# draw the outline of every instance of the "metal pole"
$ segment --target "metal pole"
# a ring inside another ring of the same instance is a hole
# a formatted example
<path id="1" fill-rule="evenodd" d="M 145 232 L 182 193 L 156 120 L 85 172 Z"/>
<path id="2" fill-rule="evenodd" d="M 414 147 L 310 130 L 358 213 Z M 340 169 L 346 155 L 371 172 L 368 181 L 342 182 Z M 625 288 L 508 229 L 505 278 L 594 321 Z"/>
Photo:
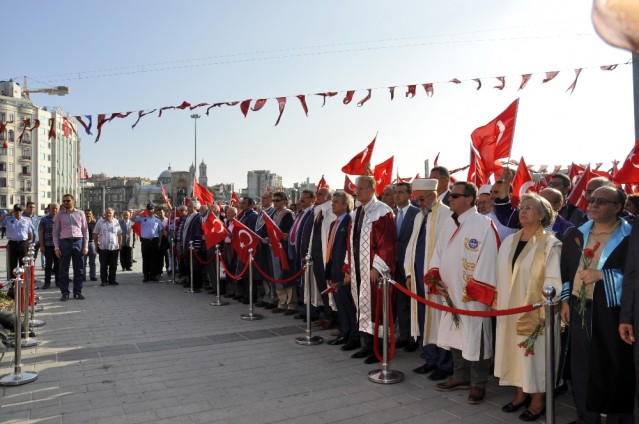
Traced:
<path id="1" fill-rule="evenodd" d="M 38 378 L 38 374 L 35 372 L 22 372 L 21 353 L 21 305 L 22 277 L 25 270 L 18 265 L 13 271 L 16 276 L 14 288 L 15 311 L 14 324 L 14 332 L 15 336 L 14 347 L 14 373 L 3 375 L 0 379 L 0 386 L 14 386 L 26 384 L 34 381 Z"/>
<path id="2" fill-rule="evenodd" d="M 209 304 L 212 306 L 221 306 L 228 305 L 228 302 L 226 302 L 221 299 L 220 288 L 220 255 L 219 246 L 217 245 L 215 246 L 216 266 L 216 299 Z"/>
<path id="3" fill-rule="evenodd" d="M 242 320 L 247 320 L 251 321 L 264 319 L 262 315 L 253 313 L 253 259 L 254 261 L 253 254 L 254 253 L 253 249 L 249 249 L 249 262 L 248 266 L 249 278 L 249 314 L 242 314 L 241 317 Z"/>
<path id="4" fill-rule="evenodd" d="M 194 120 L 194 173 L 194 178 L 198 177 L 197 176 L 197 165 L 198 167 L 197 158 L 197 121 L 201 116 L 198 114 L 192 114 L 191 116 Z"/>
<path id="5" fill-rule="evenodd" d="M 189 245 L 190 263 L 190 289 L 187 289 L 183 292 L 188 293 L 195 293 L 193 289 L 194 272 L 193 267 L 193 241 L 189 241 Z"/>
<path id="6" fill-rule="evenodd" d="M 307 253 L 305 260 L 305 271 L 304 276 L 306 292 L 305 300 L 306 304 L 306 335 L 297 337 L 295 342 L 298 344 L 307 346 L 323 344 L 324 340 L 321 336 L 312 336 L 311 313 L 311 300 L 312 280 L 311 275 L 313 262 L 310 253 Z"/>
<path id="7" fill-rule="evenodd" d="M 385 384 L 392 384 L 401 382 L 404 378 L 404 374 L 399 371 L 390 370 L 390 365 L 388 361 L 388 347 L 390 342 L 395 342 L 389 340 L 389 278 L 382 275 L 381 280 L 383 300 L 383 354 L 382 369 L 372 370 L 368 375 L 369 380 L 376 383 Z M 374 331 L 379 332 L 377 326 L 375 326 Z"/>
<path id="8" fill-rule="evenodd" d="M 28 251 L 29 257 L 31 258 L 31 262 L 30 283 L 30 291 L 35 294 L 35 255 L 35 245 L 32 243 L 30 243 Z M 34 297 L 32 304 L 31 301 L 30 319 L 28 319 L 28 325 L 34 328 L 43 326 L 47 323 L 44 321 L 35 319 L 36 303 L 36 297 L 34 294 L 33 299 Z M 27 308 L 25 308 L 26 316 L 30 316 Z"/>
<path id="9" fill-rule="evenodd" d="M 16 292 L 16 297 L 23 296 L 21 308 L 24 308 L 24 312 L 23 316 L 25 317 L 22 321 L 22 333 L 24 333 L 24 337 L 21 341 L 21 347 L 32 347 L 38 345 L 38 340 L 30 337 L 28 313 L 29 313 L 30 290 L 32 283 L 32 275 L 33 259 L 26 255 L 22 260 L 24 264 L 24 269 L 23 290 L 20 292 Z"/>
<path id="10" fill-rule="evenodd" d="M 555 304 L 553 300 L 556 294 L 555 288 L 549 284 L 543 287 L 543 295 L 545 299 L 544 305 L 545 311 L 545 345 L 546 343 L 545 358 L 546 365 L 545 369 L 546 389 L 546 403 L 545 422 L 548 424 L 555 424 L 555 402 L 554 398 L 555 366 L 555 336 L 554 332 L 555 328 Z"/>

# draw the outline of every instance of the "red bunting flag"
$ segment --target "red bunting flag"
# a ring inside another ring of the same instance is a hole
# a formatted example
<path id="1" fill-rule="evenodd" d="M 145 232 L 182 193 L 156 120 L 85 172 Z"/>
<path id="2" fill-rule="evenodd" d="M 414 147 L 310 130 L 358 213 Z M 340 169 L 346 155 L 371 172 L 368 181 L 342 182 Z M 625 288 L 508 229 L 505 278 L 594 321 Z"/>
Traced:
<path id="1" fill-rule="evenodd" d="M 393 87 L 387 87 L 389 88 L 390 98 L 391 102 L 394 98 L 395 86 L 391 86 Z"/>
<path id="2" fill-rule="evenodd" d="M 158 109 L 153 109 L 147 112 L 146 112 L 143 110 L 138 111 L 138 118 L 132 126 L 132 129 L 134 129 L 137 125 L 141 118 L 149 114 L 153 113 Z"/>
<path id="3" fill-rule="evenodd" d="M 92 127 L 92 116 L 90 115 L 84 115 L 84 117 L 88 120 L 88 124 L 84 122 L 82 116 L 77 116 L 73 117 L 83 126 L 87 135 L 92 135 L 91 129 Z"/>
<path id="4" fill-rule="evenodd" d="M 381 195 L 385 187 L 391 184 L 392 178 L 392 172 L 393 168 L 394 156 L 391 156 L 390 158 L 383 162 L 375 166 L 373 173 L 376 185 L 376 194 Z"/>
<path id="5" fill-rule="evenodd" d="M 275 124 L 276 127 L 279 123 L 281 118 L 284 111 L 287 99 L 286 97 L 277 97 L 278 106 L 279 110 L 279 114 Z"/>
<path id="6" fill-rule="evenodd" d="M 518 90 L 520 90 L 524 89 L 530 79 L 531 78 L 532 74 L 523 74 L 522 76 L 522 80 L 521 82 Z"/>
<path id="7" fill-rule="evenodd" d="M 256 100 L 254 105 L 252 109 L 252 111 L 259 111 L 264 106 L 267 101 L 267 99 L 259 99 L 257 100 Z"/>
<path id="8" fill-rule="evenodd" d="M 514 134 L 519 98 L 513 102 L 499 115 L 489 123 L 474 130 L 471 135 L 472 143 L 474 148 L 477 170 L 480 174 L 485 174 L 487 178 L 493 173 L 501 169 L 501 165 L 498 161 L 498 159 L 506 158 L 510 156 Z M 488 181 L 482 177 L 482 185 Z"/>
<path id="9" fill-rule="evenodd" d="M 405 96 L 411 98 L 415 97 L 416 93 L 416 85 L 408 85 L 407 87 L 407 91 L 405 94 Z"/>
<path id="10" fill-rule="evenodd" d="M 546 77 L 542 82 L 542 83 L 546 83 L 550 81 L 556 77 L 559 73 L 559 71 L 549 71 L 551 72 L 546 72 Z"/>
<path id="11" fill-rule="evenodd" d="M 84 167 L 83 170 L 83 175 L 85 180 L 88 180 L 89 178 L 89 176 L 87 168 Z"/>
<path id="12" fill-rule="evenodd" d="M 499 76 L 501 77 L 496 77 L 500 82 L 500 84 L 495 86 L 494 87 L 494 88 L 499 90 L 503 90 L 505 87 L 506 82 L 505 81 L 505 77 L 503 76 Z"/>
<path id="13" fill-rule="evenodd" d="M 345 179 L 343 191 L 351 195 L 355 195 L 355 190 L 356 186 L 350 179 L 348 175 L 345 175 Z"/>
<path id="14" fill-rule="evenodd" d="M 366 165 L 370 163 L 370 161 L 373 151 L 377 135 L 376 135 L 372 142 L 361 152 L 357 154 L 341 169 L 345 174 L 354 175 L 364 175 L 366 171 Z"/>
<path id="15" fill-rule="evenodd" d="M 356 104 L 358 105 L 356 106 L 360 107 L 364 105 L 367 101 L 371 99 L 372 94 L 372 90 L 370 89 L 368 89 L 368 94 Z"/>
<path id="16" fill-rule="evenodd" d="M 237 204 L 239 203 L 239 199 L 236 193 L 234 192 L 232 192 L 231 198 L 229 202 L 229 205 L 233 207 Z"/>
<path id="17" fill-rule="evenodd" d="M 458 78 L 454 78 L 449 81 L 455 84 L 461 84 L 461 82 Z"/>
<path id="18" fill-rule="evenodd" d="M 567 201 L 578 207 L 586 212 L 587 207 L 586 196 L 586 187 L 593 175 L 590 170 L 590 165 L 588 165 L 583 172 L 573 187 L 572 191 L 569 195 Z"/>
<path id="19" fill-rule="evenodd" d="M 354 90 L 348 90 L 345 97 L 343 100 L 343 104 L 348 104 L 351 102 L 355 92 Z"/>
<path id="20" fill-rule="evenodd" d="M 438 165 L 438 161 L 440 153 L 441 152 L 438 152 L 434 160 L 433 165 L 435 167 L 439 166 Z"/>
<path id="21" fill-rule="evenodd" d="M 194 179 L 194 183 L 193 196 L 199 198 L 201 202 L 201 204 L 205 205 L 209 205 L 213 203 L 214 199 L 214 195 L 204 186 L 198 183 L 196 179 Z"/>
<path id="22" fill-rule="evenodd" d="M 477 82 L 478 84 L 477 88 L 476 89 L 477 91 L 481 89 L 482 85 L 481 79 L 479 78 L 474 78 L 473 80 Z"/>
<path id="23" fill-rule="evenodd" d="M 169 209 L 172 209 L 171 204 L 169 199 L 165 188 L 162 183 L 163 182 L 160 182 L 161 194 L 163 198 L 164 203 L 166 204 Z"/>
<path id="24" fill-rule="evenodd" d="M 520 161 L 512 183 L 513 185 L 513 193 L 511 199 L 511 203 L 514 208 L 517 208 L 519 205 L 520 199 L 523 195 L 529 191 L 535 191 L 535 188 L 533 180 L 529 170 L 522 156 Z"/>
<path id="25" fill-rule="evenodd" d="M 280 258 L 280 262 L 282 270 L 288 270 L 289 268 L 287 257 L 287 252 L 283 248 L 281 241 L 284 237 L 284 233 L 280 229 L 266 213 L 262 213 L 268 237 L 273 255 Z"/>
<path id="26" fill-rule="evenodd" d="M 245 100 L 240 103 L 240 109 L 245 118 L 246 117 L 248 113 L 250 107 L 251 99 L 247 99 L 249 100 Z"/>
<path id="27" fill-rule="evenodd" d="M 55 119 L 55 113 L 52 118 L 49 119 L 49 123 L 50 127 L 48 134 L 48 139 L 54 138 L 55 139 L 56 138 Z"/>
<path id="28" fill-rule="evenodd" d="M 622 183 L 639 183 L 639 140 L 637 140 L 633 148 L 628 155 L 625 160 L 622 166 L 615 174 L 614 178 L 617 182 Z"/>
<path id="29" fill-rule="evenodd" d="M 250 256 L 249 249 L 253 249 L 253 253 L 254 255 L 260 239 L 258 235 L 236 219 L 233 220 L 234 226 L 232 232 L 232 239 L 231 246 L 238 255 L 238 259 L 243 263 L 247 263 Z"/>
<path id="30" fill-rule="evenodd" d="M 308 107 L 307 107 L 305 95 L 297 95 L 296 97 L 298 98 L 301 104 L 303 109 L 306 116 L 308 116 Z"/>
<path id="31" fill-rule="evenodd" d="M 322 96 L 323 98 L 323 102 L 322 107 L 324 107 L 326 100 L 327 97 L 332 97 L 337 95 L 339 93 L 337 92 L 327 92 L 323 93 L 317 93 L 316 95 Z"/>
<path id="32" fill-rule="evenodd" d="M 577 81 L 582 70 L 582 68 L 578 68 L 580 69 L 575 69 L 575 78 L 571 85 L 567 88 L 566 92 L 570 91 L 570 93 L 571 95 L 576 87 Z"/>
<path id="33" fill-rule="evenodd" d="M 206 244 L 207 250 L 211 249 L 216 245 L 225 240 L 229 233 L 223 222 L 216 216 L 211 212 L 209 212 L 207 218 L 203 224 L 202 228 Z"/>

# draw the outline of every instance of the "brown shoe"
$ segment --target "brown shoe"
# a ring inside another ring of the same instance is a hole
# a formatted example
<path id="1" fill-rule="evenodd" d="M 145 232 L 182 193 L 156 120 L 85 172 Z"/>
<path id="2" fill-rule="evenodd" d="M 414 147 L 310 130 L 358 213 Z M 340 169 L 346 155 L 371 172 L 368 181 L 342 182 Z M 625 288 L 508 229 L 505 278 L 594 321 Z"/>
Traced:
<path id="1" fill-rule="evenodd" d="M 435 386 L 435 389 L 439 391 L 446 392 L 456 390 L 466 390 L 470 388 L 470 381 L 462 381 L 451 379 L 444 382 L 440 383 Z"/>
<path id="2" fill-rule="evenodd" d="M 470 390 L 468 398 L 468 403 L 474 405 L 482 403 L 485 396 L 485 388 L 480 388 L 472 386 Z"/>

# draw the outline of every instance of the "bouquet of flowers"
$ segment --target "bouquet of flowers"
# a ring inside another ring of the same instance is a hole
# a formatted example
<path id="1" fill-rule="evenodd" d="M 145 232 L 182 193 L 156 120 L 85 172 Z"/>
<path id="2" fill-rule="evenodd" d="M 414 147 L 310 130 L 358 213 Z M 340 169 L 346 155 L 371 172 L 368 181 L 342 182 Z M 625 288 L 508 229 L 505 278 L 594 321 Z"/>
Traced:
<path id="1" fill-rule="evenodd" d="M 522 342 L 518 343 L 517 347 L 525 349 L 524 356 L 534 355 L 534 344 L 539 335 L 541 335 L 543 331 L 542 327 L 539 323 L 530 335 Z"/>
<path id="2" fill-rule="evenodd" d="M 427 272 L 423 280 L 424 284 L 428 289 L 428 293 L 431 294 L 441 295 L 444 299 L 447 305 L 452 308 L 456 308 L 448 292 L 447 287 L 443 282 L 439 273 L 439 269 L 433 268 Z M 456 313 L 452 314 L 453 321 L 456 327 L 459 328 L 461 321 L 460 316 Z"/>
<path id="3" fill-rule="evenodd" d="M 575 242 L 581 250 L 581 261 L 583 269 L 585 270 L 589 268 L 595 255 L 595 253 L 600 246 L 600 242 L 596 242 L 592 249 L 590 248 L 581 248 L 581 244 L 580 240 L 576 236 Z M 582 280 L 582 284 L 579 290 L 578 295 L 578 299 L 579 303 L 578 307 L 578 311 L 581 317 L 582 323 L 582 328 L 585 328 L 585 314 L 587 299 L 587 288 L 586 284 Z"/>
<path id="4" fill-rule="evenodd" d="M 327 294 L 338 292 L 344 284 L 341 282 L 333 282 L 329 280 L 327 280 L 327 289 L 326 289 L 319 294 L 324 295 L 329 295 Z"/>

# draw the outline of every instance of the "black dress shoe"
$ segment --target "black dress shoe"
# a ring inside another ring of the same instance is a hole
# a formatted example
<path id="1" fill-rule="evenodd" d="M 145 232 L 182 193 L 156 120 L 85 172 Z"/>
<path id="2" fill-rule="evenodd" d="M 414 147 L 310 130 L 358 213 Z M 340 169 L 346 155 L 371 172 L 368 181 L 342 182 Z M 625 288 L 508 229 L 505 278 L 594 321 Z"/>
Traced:
<path id="1" fill-rule="evenodd" d="M 97 281 L 97 277 L 90 277 L 90 281 Z"/>
<path id="2" fill-rule="evenodd" d="M 265 309 L 270 310 L 274 309 L 278 306 L 275 304 L 267 304 L 265 307 Z"/>
<path id="3" fill-rule="evenodd" d="M 143 282 L 148 282 L 149 280 L 149 279 L 145 277 L 146 278 L 143 278 L 142 282 L 145 283 Z"/>
<path id="4" fill-rule="evenodd" d="M 294 310 L 289 310 L 291 309 L 287 310 L 283 313 L 283 314 L 287 316 L 294 315 L 298 312 Z"/>
<path id="5" fill-rule="evenodd" d="M 304 319 L 305 317 L 305 315 L 299 314 L 298 314 L 294 316 L 294 319 Z"/>
<path id="6" fill-rule="evenodd" d="M 69 295 L 65 295 L 63 294 L 60 299 L 60 301 L 65 301 L 69 300 Z"/>
<path id="7" fill-rule="evenodd" d="M 412 340 L 409 340 L 404 348 L 404 351 L 407 352 L 412 352 L 416 351 L 419 346 L 418 343 Z"/>
<path id="8" fill-rule="evenodd" d="M 107 286 L 107 283 L 105 282 L 103 282 L 99 285 L 102 286 Z"/>
<path id="9" fill-rule="evenodd" d="M 408 340 L 397 340 L 395 343 L 395 349 L 400 349 L 406 347 L 408 343 Z"/>
<path id="10" fill-rule="evenodd" d="M 81 294 L 74 294 L 73 297 L 74 299 L 83 300 L 86 298 Z"/>
<path id="11" fill-rule="evenodd" d="M 529 406 L 532 399 L 530 395 L 528 395 L 521 403 L 515 404 L 511 402 L 505 405 L 501 408 L 502 411 L 508 413 L 512 413 L 517 411 L 522 407 L 527 407 Z"/>
<path id="12" fill-rule="evenodd" d="M 271 313 L 281 313 L 285 312 L 285 310 L 281 308 L 277 307 L 279 308 L 275 308 L 271 310 Z"/>
<path id="13" fill-rule="evenodd" d="M 267 303 L 263 301 L 261 301 L 257 302 L 254 306 L 259 307 L 264 307 L 268 304 Z"/>
<path id="14" fill-rule="evenodd" d="M 338 336 L 337 338 L 327 341 L 327 344 L 330 345 L 340 345 L 346 343 L 347 339 L 346 337 L 342 336 Z"/>
<path id="15" fill-rule="evenodd" d="M 363 349 L 365 350 L 361 350 L 351 355 L 351 358 L 356 359 L 366 358 L 372 354 L 372 350 L 368 349 Z"/>
<path id="16" fill-rule="evenodd" d="M 421 366 L 414 369 L 413 370 L 414 373 L 419 374 L 427 374 L 433 371 L 438 367 L 434 365 L 425 364 Z"/>
<path id="17" fill-rule="evenodd" d="M 366 358 L 364 362 L 366 364 L 370 364 L 379 363 L 380 361 L 374 353 L 373 353 Z"/>
<path id="18" fill-rule="evenodd" d="M 436 370 L 432 372 L 428 378 L 433 381 L 438 381 L 443 380 L 449 377 L 453 374 L 451 371 L 448 371 L 440 369 L 436 369 Z"/>
<path id="19" fill-rule="evenodd" d="M 545 408 L 544 408 L 538 413 L 534 413 L 528 409 L 525 410 L 519 417 L 520 420 L 529 422 L 532 421 L 537 421 L 539 417 L 545 413 Z"/>
<path id="20" fill-rule="evenodd" d="M 107 284 L 111 285 L 118 285 L 120 284 L 116 281 L 114 281 Z"/>
<path id="21" fill-rule="evenodd" d="M 361 347 L 361 343 L 358 341 L 354 342 L 350 341 L 340 348 L 343 351 L 351 351 L 357 349 L 358 349 Z"/>

